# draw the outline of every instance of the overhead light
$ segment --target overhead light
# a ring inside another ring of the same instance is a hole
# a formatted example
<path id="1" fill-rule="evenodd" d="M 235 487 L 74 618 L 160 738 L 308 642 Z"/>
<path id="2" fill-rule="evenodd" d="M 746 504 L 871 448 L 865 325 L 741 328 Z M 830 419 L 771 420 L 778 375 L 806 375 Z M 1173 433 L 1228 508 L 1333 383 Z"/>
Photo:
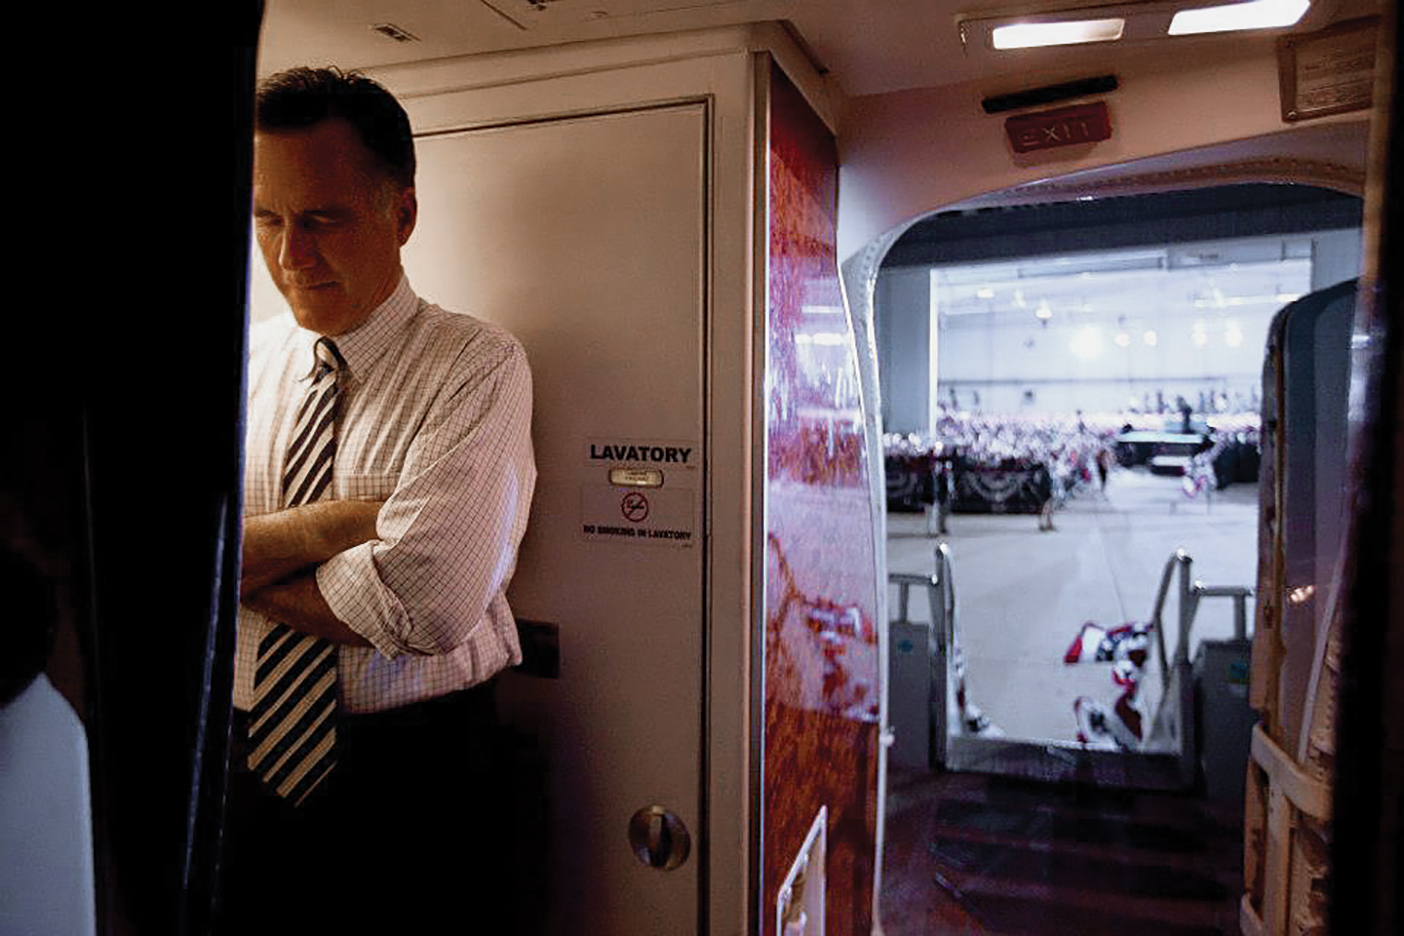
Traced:
<path id="1" fill-rule="evenodd" d="M 989 50 L 999 52 L 1023 49 L 1109 42 L 1138 42 L 1166 37 L 1249 29 L 1283 28 L 1299 25 L 1311 7 L 1311 0 L 1242 0 L 1236 3 L 1211 0 L 1133 0 L 1129 2 L 1109 2 L 1028 15 L 999 15 L 957 20 L 962 45 L 969 51 Z"/>
<path id="2" fill-rule="evenodd" d="M 977 289 L 976 294 L 978 298 L 985 299 L 989 299 L 995 297 L 995 291 L 992 287 L 985 286 Z"/>
<path id="3" fill-rule="evenodd" d="M 1068 45 L 1120 40 L 1125 26 L 1125 20 L 1119 17 L 1109 18 L 1037 23 L 1018 23 L 995 27 L 990 35 L 993 48 L 1001 50 Z"/>
<path id="4" fill-rule="evenodd" d="M 1045 300 L 1041 301 L 1035 312 L 1036 317 L 1042 320 L 1046 321 L 1052 318 L 1054 312 Z"/>
<path id="5" fill-rule="evenodd" d="M 1153 347 L 1158 344 L 1158 336 L 1156 331 L 1152 330 L 1147 330 L 1144 334 L 1143 338 L 1145 345 Z"/>
<path id="6" fill-rule="evenodd" d="M 1095 326 L 1085 326 L 1076 333 L 1070 343 L 1070 350 L 1080 359 L 1089 360 L 1101 353 L 1101 333 Z"/>
<path id="7" fill-rule="evenodd" d="M 1226 324 L 1225 339 L 1226 344 L 1231 347 L 1240 347 L 1244 338 L 1243 332 L 1237 322 L 1231 320 Z"/>
<path id="8" fill-rule="evenodd" d="M 1131 341 L 1131 337 L 1129 333 L 1122 331 L 1114 335 L 1114 343 L 1121 348 L 1129 348 Z"/>
<path id="9" fill-rule="evenodd" d="M 1309 0 L 1251 0 L 1247 2 L 1180 11 L 1175 14 L 1168 29 L 1168 35 L 1184 35 L 1253 29 L 1286 27 L 1297 23 L 1310 6 Z"/>

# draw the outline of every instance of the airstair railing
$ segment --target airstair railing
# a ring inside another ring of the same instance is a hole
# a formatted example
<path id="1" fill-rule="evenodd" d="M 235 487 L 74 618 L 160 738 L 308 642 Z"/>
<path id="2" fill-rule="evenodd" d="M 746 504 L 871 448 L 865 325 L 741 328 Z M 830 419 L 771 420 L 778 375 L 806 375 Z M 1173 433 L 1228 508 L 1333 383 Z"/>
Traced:
<path id="1" fill-rule="evenodd" d="M 1190 655 L 1192 629 L 1200 600 L 1204 598 L 1228 598 L 1234 602 L 1234 635 L 1237 640 L 1246 640 L 1247 622 L 1246 602 L 1254 593 L 1254 589 L 1246 586 L 1207 586 L 1192 578 L 1193 558 L 1182 548 L 1176 550 L 1166 561 L 1150 620 L 1155 635 L 1163 692 L 1155 724 L 1165 727 L 1165 733 L 1177 744 L 1181 778 L 1187 784 L 1193 783 L 1197 769 L 1196 758 L 1197 741 L 1194 735 L 1194 691 Z M 1173 659 L 1167 656 L 1163 622 L 1163 614 L 1171 583 L 1178 569 L 1178 631 Z M 1175 706 L 1167 711 L 1167 704 Z"/>
<path id="2" fill-rule="evenodd" d="M 1177 755 L 1181 783 L 1187 786 L 1194 782 L 1197 770 L 1197 740 L 1195 736 L 1193 672 L 1190 658 L 1194 622 L 1202 598 L 1226 598 L 1234 603 L 1234 637 L 1240 640 L 1247 639 L 1247 600 L 1254 596 L 1254 589 L 1246 586 L 1209 586 L 1193 578 L 1193 558 L 1185 549 L 1178 549 L 1166 560 L 1150 617 L 1164 693 L 1160 701 L 1151 737 L 1142 752 L 1160 751 Z M 931 610 L 930 645 L 930 702 L 931 758 L 933 765 L 948 762 L 952 669 L 955 650 L 956 601 L 950 548 L 944 543 L 935 548 L 935 572 L 929 574 L 889 573 L 888 582 L 898 586 L 898 620 L 910 621 L 911 590 L 916 587 L 926 588 Z M 1179 599 L 1177 613 L 1178 630 L 1172 654 L 1168 649 L 1163 619 L 1173 583 Z"/>
<path id="3" fill-rule="evenodd" d="M 1150 619 L 1152 630 L 1155 635 L 1162 680 L 1162 685 L 1168 685 L 1168 667 L 1169 663 L 1166 651 L 1162 615 L 1172 579 L 1177 568 L 1187 567 L 1192 563 L 1192 559 L 1184 549 L 1178 549 L 1166 560 Z M 1183 613 L 1180 620 L 1180 631 L 1185 631 Z M 1182 592 L 1180 605 L 1182 612 L 1185 606 Z M 1186 580 L 1183 573 L 1180 581 Z"/>
<path id="4" fill-rule="evenodd" d="M 928 587 L 933 617 L 932 624 L 934 630 L 946 635 L 954 624 L 955 604 L 955 595 L 949 546 L 942 542 L 935 549 L 936 572 L 931 574 L 889 573 L 889 582 L 899 586 L 898 620 L 909 620 L 910 589 L 914 586 Z"/>
<path id="5" fill-rule="evenodd" d="M 1246 600 L 1254 595 L 1254 589 L 1246 586 L 1208 586 L 1192 579 L 1193 558 L 1182 548 L 1176 550 L 1166 561 L 1150 619 L 1156 638 L 1162 678 L 1167 677 L 1170 663 L 1188 662 L 1192 629 L 1199 602 L 1202 598 L 1228 598 L 1234 601 L 1234 637 L 1238 640 L 1246 639 L 1247 620 Z M 1179 585 L 1178 632 L 1174 661 L 1167 657 L 1162 617 L 1172 578 L 1177 568 L 1180 572 Z"/>
<path id="6" fill-rule="evenodd" d="M 944 542 L 935 547 L 935 572 L 931 574 L 889 573 L 889 582 L 898 586 L 898 621 L 909 621 L 910 589 L 917 586 L 926 588 L 931 612 L 931 624 L 929 637 L 931 676 L 929 701 L 932 762 L 940 764 L 947 760 L 949 670 L 955 622 L 955 595 L 950 550 Z"/>

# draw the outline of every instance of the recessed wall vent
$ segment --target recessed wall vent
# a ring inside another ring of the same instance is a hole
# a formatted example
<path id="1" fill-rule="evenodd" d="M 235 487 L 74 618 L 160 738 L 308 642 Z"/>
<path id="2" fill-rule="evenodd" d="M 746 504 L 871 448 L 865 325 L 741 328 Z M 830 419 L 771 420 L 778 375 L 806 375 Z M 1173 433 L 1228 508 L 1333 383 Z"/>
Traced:
<path id="1" fill-rule="evenodd" d="M 478 0 L 484 5 L 512 24 L 523 30 L 544 26 L 560 29 L 609 19 L 620 20 L 642 20 L 662 16 L 690 16 L 700 10 L 713 7 L 738 6 L 737 0 Z"/>
<path id="2" fill-rule="evenodd" d="M 421 41 L 418 37 L 406 30 L 392 23 L 378 23 L 371 27 L 374 31 L 395 41 L 403 43 Z"/>
<path id="3" fill-rule="evenodd" d="M 1104 75 L 985 98 L 981 105 L 988 115 L 1010 110 L 1039 106 L 1085 96 L 1110 93 L 1118 88 L 1118 79 L 1113 75 Z"/>
<path id="4" fill-rule="evenodd" d="M 480 0 L 483 4 L 510 23 L 523 30 L 528 30 L 539 24 L 550 9 L 561 1 L 559 0 Z"/>

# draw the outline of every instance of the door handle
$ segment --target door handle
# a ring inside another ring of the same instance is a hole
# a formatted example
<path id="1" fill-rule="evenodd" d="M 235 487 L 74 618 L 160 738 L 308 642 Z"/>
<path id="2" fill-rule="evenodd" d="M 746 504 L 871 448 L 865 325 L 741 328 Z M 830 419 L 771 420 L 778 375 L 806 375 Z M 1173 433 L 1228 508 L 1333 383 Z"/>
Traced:
<path id="1" fill-rule="evenodd" d="M 629 823 L 628 836 L 631 848 L 640 862 L 648 866 L 666 871 L 675 869 L 685 862 L 690 852 L 690 836 L 685 825 L 676 815 L 659 805 L 653 805 L 639 810 L 634 814 Z"/>

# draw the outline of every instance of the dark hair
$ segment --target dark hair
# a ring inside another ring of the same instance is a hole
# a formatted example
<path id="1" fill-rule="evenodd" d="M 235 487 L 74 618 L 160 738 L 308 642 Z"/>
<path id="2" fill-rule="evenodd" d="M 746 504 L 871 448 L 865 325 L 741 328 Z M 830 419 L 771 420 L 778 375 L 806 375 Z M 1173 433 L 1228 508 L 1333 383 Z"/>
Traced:
<path id="1" fill-rule="evenodd" d="M 255 125 L 258 130 L 277 131 L 310 128 L 328 119 L 343 119 L 355 128 L 366 147 L 389 177 L 406 188 L 413 186 L 416 164 L 412 134 L 407 114 L 393 95 L 378 83 L 355 72 L 345 73 L 335 67 L 319 68 L 298 67 L 274 74 L 260 83 L 255 100 Z"/>

